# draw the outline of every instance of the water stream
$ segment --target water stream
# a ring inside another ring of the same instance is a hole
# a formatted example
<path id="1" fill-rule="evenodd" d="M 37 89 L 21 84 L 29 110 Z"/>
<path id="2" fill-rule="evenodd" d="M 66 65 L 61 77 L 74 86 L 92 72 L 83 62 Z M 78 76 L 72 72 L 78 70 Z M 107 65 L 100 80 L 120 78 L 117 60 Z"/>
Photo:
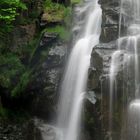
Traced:
<path id="1" fill-rule="evenodd" d="M 119 37 L 117 41 L 117 50 L 112 53 L 110 62 L 109 71 L 109 75 L 107 72 L 107 81 L 109 88 L 105 89 L 108 93 L 104 95 L 103 89 L 104 85 L 104 79 L 102 79 L 101 84 L 101 93 L 102 99 L 101 103 L 102 107 L 101 106 L 102 113 L 104 110 L 104 105 L 103 96 L 109 96 L 109 100 L 105 97 L 108 103 L 106 106 L 108 119 L 102 127 L 108 127 L 106 133 L 105 139 L 112 140 L 140 140 L 140 73 L 140 34 L 140 0 L 121 0 L 120 10 Z M 79 140 L 80 131 L 81 125 L 81 121 L 83 101 L 86 91 L 86 87 L 88 75 L 88 70 L 90 66 L 90 62 L 91 54 L 93 47 L 99 44 L 99 40 L 101 32 L 102 15 L 102 11 L 100 5 L 98 4 L 98 0 L 85 0 L 81 7 L 76 8 L 78 26 L 77 24 L 72 30 L 78 30 L 79 34 L 74 36 L 75 42 L 74 46 L 72 48 L 64 75 L 62 83 L 60 92 L 60 96 L 58 105 L 57 124 L 56 126 L 57 130 L 57 140 Z M 120 126 L 115 126 L 115 124 L 120 124 Z"/>
<path id="2" fill-rule="evenodd" d="M 109 130 L 112 134 L 113 130 L 113 121 L 112 117 L 115 110 L 113 106 L 114 106 L 114 100 L 118 101 L 115 97 L 117 85 L 115 82 L 121 66 L 123 65 L 123 75 L 125 75 L 125 78 L 123 79 L 124 83 L 128 83 L 123 85 L 122 86 L 125 91 L 124 94 L 123 92 L 125 99 L 127 96 L 127 102 L 126 106 L 127 111 L 125 111 L 125 117 L 123 121 L 126 122 L 124 127 L 122 126 L 125 130 L 122 139 L 132 140 L 136 140 L 140 139 L 140 134 L 139 136 L 140 130 L 140 82 L 139 67 L 140 63 L 139 58 L 140 60 L 139 53 L 140 29 L 140 1 L 138 0 L 121 0 L 120 25 L 119 35 L 118 42 L 118 50 L 113 53 L 111 62 L 110 71 L 109 78 L 110 76 L 110 92 L 109 119 Z M 122 56 L 123 62 L 121 63 L 122 59 L 121 61 L 120 59 Z M 123 24 L 123 28 L 127 31 L 122 30 L 122 26 Z"/>
<path id="3" fill-rule="evenodd" d="M 81 120 L 81 111 L 83 102 L 84 94 L 86 91 L 86 86 L 88 74 L 88 70 L 90 65 L 90 58 L 93 47 L 99 43 L 99 39 L 101 30 L 101 25 L 102 11 L 99 4 L 98 5 L 98 0 L 89 0 L 85 2 L 84 10 L 85 13 L 87 13 L 86 18 L 86 20 L 83 28 L 82 37 L 79 38 L 76 42 L 69 57 L 69 58 L 66 70 L 62 84 L 60 98 L 59 102 L 58 125 L 59 131 L 60 131 L 58 140 L 77 140 L 79 136 Z M 77 12 L 83 12 L 80 8 Z"/>

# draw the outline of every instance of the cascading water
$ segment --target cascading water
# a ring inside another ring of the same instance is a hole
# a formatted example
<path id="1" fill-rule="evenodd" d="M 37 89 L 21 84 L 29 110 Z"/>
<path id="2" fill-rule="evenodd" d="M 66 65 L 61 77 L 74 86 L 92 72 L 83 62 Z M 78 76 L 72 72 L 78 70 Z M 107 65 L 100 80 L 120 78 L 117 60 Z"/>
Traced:
<path id="1" fill-rule="evenodd" d="M 58 138 L 60 140 L 77 140 L 79 132 L 80 126 L 82 103 L 86 89 L 86 84 L 88 75 L 88 71 L 90 63 L 90 58 L 91 52 L 93 47 L 99 43 L 99 38 L 101 30 L 101 21 L 102 13 L 99 3 L 98 5 L 98 0 L 90 0 L 85 2 L 86 4 L 83 11 L 80 8 L 78 12 L 83 12 L 87 13 L 87 18 L 85 26 L 85 29 L 82 34 L 83 34 L 81 38 L 78 40 L 73 48 L 71 53 L 69 59 L 67 67 L 62 84 L 60 99 L 59 104 L 58 123 L 58 127 L 60 131 Z"/>
<path id="2" fill-rule="evenodd" d="M 110 103 L 109 112 L 109 121 L 110 119 L 109 125 L 109 129 L 111 133 L 112 125 L 112 121 L 113 107 L 113 98 L 114 94 L 118 93 L 117 92 L 116 90 L 117 86 L 116 88 L 116 82 L 115 84 L 116 80 L 115 77 L 116 79 L 116 73 L 117 75 L 119 68 L 120 70 L 120 59 L 121 51 L 119 50 L 117 51 L 115 51 L 112 55 L 111 65 L 110 70 L 110 82 L 109 80 L 110 87 L 110 91 L 109 89 L 110 95 L 109 94 L 110 98 L 110 102 L 109 105 Z"/>
<path id="3" fill-rule="evenodd" d="M 125 129 L 126 134 L 123 134 L 123 137 L 120 139 L 135 140 L 140 140 L 140 73 L 139 69 L 140 63 L 139 50 L 140 44 L 139 46 L 140 40 L 140 1 L 138 0 L 121 0 L 121 6 L 120 23 L 120 27 L 118 43 L 118 50 L 113 53 L 112 58 L 109 77 L 110 77 L 110 93 L 109 120 L 110 118 L 109 125 L 109 130 L 112 134 L 113 128 L 113 118 L 112 120 L 113 113 L 113 106 L 114 102 L 113 101 L 118 99 L 115 99 L 115 95 L 117 92 L 115 89 L 117 88 L 117 84 L 115 84 L 116 77 L 119 72 L 121 65 L 123 65 L 123 74 L 125 78 L 122 80 L 128 84 L 126 84 L 122 85 L 125 91 L 123 96 L 127 96 L 127 105 L 126 105 L 128 109 L 127 113 L 125 112 L 126 113 L 124 121 L 125 121 L 125 126 L 121 126 Z M 123 58 L 123 63 L 120 63 L 121 59 L 120 61 L 121 55 Z M 122 25 L 126 31 L 124 34 L 124 30 L 122 30 Z M 128 80 L 130 81 L 126 81 L 126 76 Z"/>

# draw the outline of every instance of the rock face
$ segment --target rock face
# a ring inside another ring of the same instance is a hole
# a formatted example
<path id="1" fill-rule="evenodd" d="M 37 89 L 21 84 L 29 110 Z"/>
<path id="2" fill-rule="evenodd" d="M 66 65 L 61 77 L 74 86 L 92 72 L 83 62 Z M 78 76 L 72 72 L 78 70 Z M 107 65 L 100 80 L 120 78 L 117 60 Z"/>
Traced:
<path id="1" fill-rule="evenodd" d="M 103 20 L 102 25 L 102 31 L 101 36 L 100 38 L 101 42 L 109 42 L 113 40 L 116 40 L 118 38 L 119 30 L 119 12 L 120 8 L 119 5 L 120 1 L 118 0 L 100 0 L 100 2 L 102 9 L 103 13 L 102 20 Z"/>
<path id="2" fill-rule="evenodd" d="M 57 97 L 58 95 L 57 94 L 59 90 L 59 87 L 64 66 L 66 54 L 66 45 L 58 39 L 57 35 L 55 34 L 44 33 L 40 42 L 40 44 L 32 60 L 32 65 L 36 65 L 37 66 L 34 73 L 35 79 L 32 84 L 33 85 L 31 90 L 34 91 L 36 97 L 35 97 L 31 107 L 34 114 L 45 119 L 51 119 L 53 115 L 54 117 L 56 112 Z"/>
<path id="3" fill-rule="evenodd" d="M 1 121 L 0 126 L 0 139 L 3 140 L 43 140 L 42 137 L 40 129 L 35 125 L 34 120 L 29 120 L 21 123 L 17 122 L 19 123 L 15 122 L 9 122 L 11 121 L 7 122 L 2 120 L 0 120 Z"/>
<path id="4" fill-rule="evenodd" d="M 119 33 L 119 13 L 120 7 L 119 9 L 120 1 L 118 0 L 100 0 L 99 2 L 101 5 L 103 14 L 102 17 L 102 30 L 100 38 L 100 44 L 99 44 L 95 47 L 93 49 L 91 56 L 91 66 L 89 70 L 89 76 L 88 81 L 87 90 L 91 92 L 94 92 L 97 100 L 95 104 L 92 104 L 86 101 L 85 106 L 85 112 L 89 113 L 87 118 L 85 120 L 86 127 L 89 131 L 89 135 L 96 138 L 97 139 L 105 140 L 109 140 L 111 135 L 108 129 L 109 127 L 109 106 L 109 75 L 111 61 L 111 57 L 113 53 L 117 48 L 117 41 Z M 113 127 L 114 127 L 113 136 L 116 140 L 120 139 L 119 134 L 120 134 L 121 116 L 115 114 L 113 120 L 115 123 Z M 122 71 L 120 70 L 117 77 L 117 87 L 121 87 L 122 83 Z M 119 91 L 120 95 L 116 96 L 121 99 L 119 103 L 121 106 L 121 100 L 122 95 L 121 94 L 123 89 L 121 88 L 116 89 Z M 116 108 L 116 112 L 119 112 L 120 115 L 122 110 L 120 110 L 120 109 Z M 89 124 L 88 120 L 92 120 Z"/>
<path id="5" fill-rule="evenodd" d="M 18 47 L 22 47 L 27 45 L 29 42 L 30 41 L 32 40 L 35 34 L 36 28 L 35 24 L 29 24 L 31 25 L 26 25 L 22 26 L 24 25 L 14 28 L 14 31 L 13 31 L 11 36 L 13 41 L 12 44 L 12 49 L 17 49 Z"/>
<path id="6" fill-rule="evenodd" d="M 39 130 L 39 131 L 42 135 L 43 140 L 57 140 L 59 135 L 59 129 L 58 129 L 55 127 L 51 125 L 46 124 L 44 121 L 40 120 L 35 119 L 37 120 L 35 120 L 35 125 Z"/>

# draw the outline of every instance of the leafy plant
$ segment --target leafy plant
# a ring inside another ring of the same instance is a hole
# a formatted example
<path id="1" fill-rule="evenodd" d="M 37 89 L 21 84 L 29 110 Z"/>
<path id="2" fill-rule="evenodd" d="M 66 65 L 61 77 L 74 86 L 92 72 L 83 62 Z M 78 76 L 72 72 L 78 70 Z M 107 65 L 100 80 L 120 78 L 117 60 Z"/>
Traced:
<path id="1" fill-rule="evenodd" d="M 81 3 L 81 0 L 71 0 L 72 5 L 73 4 L 77 4 Z"/>
<path id="2" fill-rule="evenodd" d="M 5 55 L 1 55 L 0 58 L 0 85 L 3 87 L 7 88 L 11 90 L 11 96 L 15 97 L 20 95 L 26 88 L 30 80 L 31 70 L 27 70 L 29 69 L 25 67 L 21 62 L 19 58 L 15 55 L 11 53 Z"/>
<path id="3" fill-rule="evenodd" d="M 65 25 L 67 28 L 71 28 L 71 23 L 72 17 L 71 19 L 72 15 L 72 11 L 71 7 L 67 7 L 64 12 L 64 21 Z"/>
<path id="4" fill-rule="evenodd" d="M 46 15 L 48 22 L 59 22 L 63 21 L 66 8 L 64 5 L 58 3 L 54 3 L 50 0 L 46 0 L 44 6 L 44 10 L 45 8 Z"/>
<path id="5" fill-rule="evenodd" d="M 54 27 L 50 27 L 44 30 L 43 32 L 47 32 L 46 31 L 49 33 L 57 33 L 62 40 L 67 41 L 69 39 L 70 35 L 71 34 L 67 31 L 69 30 L 65 30 L 67 29 L 63 26 L 58 25 Z"/>
<path id="6" fill-rule="evenodd" d="M 16 87 L 12 90 L 12 97 L 16 97 L 20 95 L 26 88 L 30 80 L 30 77 L 31 71 L 26 71 L 21 75 L 20 80 Z"/>
<path id="7" fill-rule="evenodd" d="M 27 10 L 25 9 L 27 9 L 26 5 L 19 0 L 1 0 L 0 3 L 0 8 L 1 6 L 0 13 L 0 20 L 7 24 L 11 24 L 10 23 L 15 20 L 15 18 L 18 14 L 17 9 Z"/>
<path id="8" fill-rule="evenodd" d="M 16 55 L 9 53 L 4 55 L 1 54 L 0 57 L 0 84 L 2 87 L 9 88 L 13 85 L 12 80 L 12 79 L 16 77 L 16 75 L 22 73 L 25 69 L 24 65 L 22 64 L 20 60 Z"/>
<path id="9" fill-rule="evenodd" d="M 0 11 L 0 37 L 2 37 L 5 32 L 10 32 L 12 30 L 13 24 L 12 24 L 15 19 L 18 14 L 19 16 L 18 10 L 25 10 L 27 9 L 26 5 L 19 0 L 0 0 L 0 8 L 1 6 Z"/>

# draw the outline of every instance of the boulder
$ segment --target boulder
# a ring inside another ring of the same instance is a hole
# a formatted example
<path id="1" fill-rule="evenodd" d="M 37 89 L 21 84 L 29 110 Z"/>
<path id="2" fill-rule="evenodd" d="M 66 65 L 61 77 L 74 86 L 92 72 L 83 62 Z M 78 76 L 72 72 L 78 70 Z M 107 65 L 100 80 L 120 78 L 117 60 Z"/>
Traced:
<path id="1" fill-rule="evenodd" d="M 9 120 L 2 120 L 1 118 L 0 123 L 0 139 L 3 140 L 43 140 L 42 137 L 41 131 L 40 130 L 35 124 L 33 119 L 24 121 L 25 122 L 12 121 L 12 122 Z"/>
<path id="2" fill-rule="evenodd" d="M 106 43 L 117 39 L 118 38 L 119 28 L 119 17 L 120 13 L 119 13 L 120 11 L 119 0 L 114 0 L 116 1 L 110 0 L 100 0 L 100 2 L 102 9 L 102 30 L 100 38 L 101 43 L 102 42 L 106 42 Z"/>
<path id="3" fill-rule="evenodd" d="M 34 71 L 34 75 L 33 75 L 35 78 L 31 85 L 30 91 L 33 91 L 35 97 L 32 102 L 31 109 L 33 113 L 34 114 L 44 119 L 53 119 L 56 113 L 57 101 L 58 94 L 59 88 L 61 81 L 62 74 L 64 70 L 65 59 L 67 50 L 66 45 L 63 43 L 58 39 L 56 34 L 49 34 L 45 33 L 40 42 L 40 44 L 36 53 L 32 61 L 32 65 L 35 66 L 36 64 L 36 67 Z"/>

